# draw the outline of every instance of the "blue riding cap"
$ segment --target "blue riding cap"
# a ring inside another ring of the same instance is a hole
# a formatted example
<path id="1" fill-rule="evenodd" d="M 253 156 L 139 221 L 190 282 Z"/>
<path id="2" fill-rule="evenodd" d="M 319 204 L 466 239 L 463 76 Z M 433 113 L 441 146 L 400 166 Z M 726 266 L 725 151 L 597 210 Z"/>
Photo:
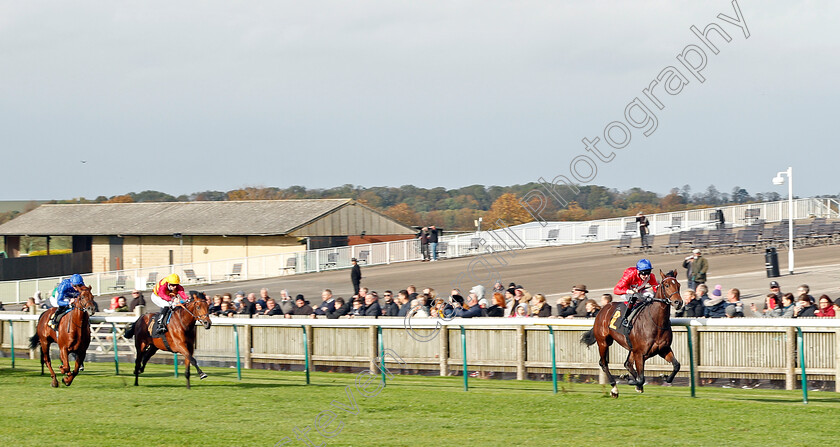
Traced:
<path id="1" fill-rule="evenodd" d="M 70 282 L 72 286 L 77 286 L 84 285 L 84 281 L 81 275 L 79 274 L 75 274 L 70 277 Z"/>
<path id="2" fill-rule="evenodd" d="M 652 266 L 651 262 L 647 259 L 642 259 L 637 262 L 636 267 L 638 271 L 648 270 L 652 270 Z"/>

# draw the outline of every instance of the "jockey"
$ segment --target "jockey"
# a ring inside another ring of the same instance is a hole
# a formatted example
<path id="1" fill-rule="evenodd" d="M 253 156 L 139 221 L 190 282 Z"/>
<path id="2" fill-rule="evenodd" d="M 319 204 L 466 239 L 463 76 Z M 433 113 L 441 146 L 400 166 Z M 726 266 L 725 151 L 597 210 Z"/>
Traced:
<path id="1" fill-rule="evenodd" d="M 625 270 L 622 277 L 614 288 L 615 295 L 624 295 L 629 314 L 624 320 L 622 324 L 628 327 L 639 293 L 645 293 L 645 295 L 652 295 L 652 291 L 643 292 L 649 285 L 652 289 L 659 285 L 652 271 L 652 263 L 647 259 L 642 259 L 637 262 L 636 267 L 630 267 Z"/>
<path id="2" fill-rule="evenodd" d="M 58 286 L 51 300 L 57 308 L 50 319 L 48 325 L 55 330 L 56 322 L 56 318 L 66 312 L 70 306 L 81 293 L 75 288 L 85 285 L 81 274 L 74 274 L 69 278 L 63 280 Z"/>
<path id="3" fill-rule="evenodd" d="M 166 330 L 166 321 L 171 311 L 171 306 L 179 306 L 190 299 L 180 284 L 180 277 L 174 273 L 160 280 L 154 288 L 151 297 L 152 301 L 161 308 L 158 318 L 158 334 L 152 334 L 158 336 L 162 335 Z"/>

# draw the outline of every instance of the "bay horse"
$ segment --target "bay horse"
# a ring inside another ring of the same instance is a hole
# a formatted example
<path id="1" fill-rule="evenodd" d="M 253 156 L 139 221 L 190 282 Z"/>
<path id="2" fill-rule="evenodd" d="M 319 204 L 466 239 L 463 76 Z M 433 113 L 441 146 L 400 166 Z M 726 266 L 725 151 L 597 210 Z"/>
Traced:
<path id="1" fill-rule="evenodd" d="M 126 338 L 135 338 L 136 356 L 134 373 L 135 377 L 134 385 L 138 386 L 139 375 L 144 371 L 147 362 L 158 350 L 162 350 L 180 354 L 184 357 L 185 369 L 186 387 L 190 389 L 190 365 L 194 366 L 201 380 L 208 376 L 201 370 L 193 356 L 196 338 L 196 321 L 201 322 L 205 329 L 210 329 L 211 325 L 209 307 L 205 299 L 193 294 L 183 305 L 175 307 L 167 324 L 167 331 L 162 338 L 155 338 L 150 335 L 150 330 L 156 314 L 144 314 L 128 327 L 125 334 Z"/>
<path id="2" fill-rule="evenodd" d="M 615 341 L 630 352 L 624 364 L 632 377 L 628 382 L 636 387 L 636 392 L 644 393 L 644 364 L 647 359 L 659 355 L 674 366 L 666 381 L 670 384 L 680 369 L 680 365 L 671 348 L 673 335 L 670 320 L 670 307 L 681 308 L 683 303 L 679 296 L 680 284 L 676 279 L 677 271 L 673 270 L 664 275 L 660 269 L 660 274 L 663 278 L 653 297 L 638 312 L 629 335 L 630 344 L 624 334 L 618 331 L 616 318 L 620 315 L 617 303 L 606 304 L 597 315 L 592 329 L 583 334 L 581 342 L 590 346 L 597 342 L 600 356 L 599 365 L 607 376 L 612 387 L 610 395 L 616 399 L 619 395 L 615 380 L 608 367 L 609 347 Z M 676 294 L 677 300 L 671 300 Z M 637 306 L 644 305 L 640 301 Z"/>
<path id="3" fill-rule="evenodd" d="M 56 330 L 51 329 L 47 323 L 58 308 L 51 308 L 40 315 L 35 334 L 31 337 L 29 347 L 33 349 L 40 345 L 42 374 L 44 363 L 48 366 L 52 380 L 51 386 L 58 388 L 59 384 L 52 366 L 49 351 L 52 343 L 57 343 L 60 350 L 61 365 L 60 370 L 64 377 L 62 381 L 66 386 L 70 386 L 83 364 L 91 339 L 90 321 L 89 316 L 95 314 L 95 304 L 90 286 L 73 286 L 80 294 L 71 306 L 71 310 L 60 320 Z M 69 364 L 69 356 L 72 352 L 75 357 L 75 367 L 71 373 Z"/>

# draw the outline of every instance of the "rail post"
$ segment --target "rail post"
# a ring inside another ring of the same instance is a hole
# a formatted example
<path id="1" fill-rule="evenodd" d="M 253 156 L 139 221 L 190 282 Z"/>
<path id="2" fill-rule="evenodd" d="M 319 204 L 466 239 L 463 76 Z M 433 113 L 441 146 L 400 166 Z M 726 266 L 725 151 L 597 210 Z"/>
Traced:
<path id="1" fill-rule="evenodd" d="M 448 326 L 441 326 L 438 336 L 439 340 L 439 347 L 440 351 L 439 356 L 440 376 L 444 377 L 447 376 L 449 369 L 448 358 L 449 360 L 449 343 Z M 840 342 L 838 340 L 838 356 L 840 356 Z M 840 366 L 838 366 L 838 376 L 840 376 Z M 840 340 L 840 331 L 838 332 L 838 339 Z"/>
<path id="2" fill-rule="evenodd" d="M 800 327 L 796 327 L 797 334 L 797 338 L 799 350 L 799 358 L 801 373 L 801 382 L 803 397 L 803 404 L 808 404 L 808 399 L 807 380 L 805 360 L 804 344 L 804 340 L 803 333 Z"/>
<path id="3" fill-rule="evenodd" d="M 467 358 L 466 341 L 465 328 L 462 326 L 460 326 L 461 338 L 462 357 L 463 365 L 463 379 L 464 391 L 468 391 L 468 379 Z"/>
<path id="4" fill-rule="evenodd" d="M 785 390 L 795 390 L 795 362 L 796 364 L 795 351 L 796 336 L 794 327 L 788 327 L 785 332 L 786 336 L 785 357 Z"/>
<path id="5" fill-rule="evenodd" d="M 695 365 L 695 355 L 693 339 L 697 329 L 691 327 L 687 327 L 687 339 L 689 355 L 690 373 L 690 394 L 692 398 L 696 397 Z"/>
<path id="6" fill-rule="evenodd" d="M 238 328 L 236 324 L 232 325 L 233 330 L 235 347 L 236 357 L 236 363 L 237 377 L 241 382 L 241 359 L 240 354 L 239 337 Z"/>
<path id="7" fill-rule="evenodd" d="M 119 375 L 119 362 L 118 355 L 117 332 L 115 323 L 111 323 L 112 329 L 112 338 L 114 354 L 115 366 L 115 375 Z"/>
<path id="8" fill-rule="evenodd" d="M 15 349 L 14 332 L 13 321 L 9 320 L 10 336 L 10 346 L 11 364 L 11 368 L 14 369 L 15 367 Z"/>
<path id="9" fill-rule="evenodd" d="M 177 378 L 178 378 L 179 374 L 178 365 L 178 354 L 173 352 L 174 377 Z"/>
<path id="10" fill-rule="evenodd" d="M 558 390 L 556 360 L 555 337 L 553 328 L 550 324 L 548 327 L 550 337 L 549 342 L 551 351 L 552 369 L 553 394 L 557 394 Z"/>
<path id="11" fill-rule="evenodd" d="M 378 347 L 379 349 L 380 364 L 379 366 L 381 373 L 381 378 L 383 389 L 386 385 L 385 366 L 384 348 L 382 332 L 382 326 L 377 326 Z"/>
<path id="12" fill-rule="evenodd" d="M 303 342 L 305 366 L 306 380 L 306 384 L 309 385 L 310 383 L 310 359 L 308 345 L 306 325 L 302 325 L 301 327 L 303 331 Z"/>
<path id="13" fill-rule="evenodd" d="M 524 326 L 520 325 L 516 327 L 517 364 L 516 362 L 516 380 L 525 380 L 526 376 L 525 360 L 526 358 L 526 338 Z"/>

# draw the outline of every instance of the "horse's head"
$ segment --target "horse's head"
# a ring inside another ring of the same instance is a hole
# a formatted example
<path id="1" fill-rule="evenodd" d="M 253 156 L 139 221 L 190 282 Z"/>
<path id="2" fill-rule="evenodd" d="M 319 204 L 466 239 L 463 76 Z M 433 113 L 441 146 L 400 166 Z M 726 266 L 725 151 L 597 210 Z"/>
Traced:
<path id="1" fill-rule="evenodd" d="M 197 321 L 201 322 L 205 329 L 210 329 L 211 325 L 209 307 L 205 298 L 203 298 L 203 294 L 192 294 L 189 299 L 184 305 L 187 310 L 194 316 Z"/>
<path id="2" fill-rule="evenodd" d="M 90 315 L 94 315 L 96 307 L 93 295 L 92 295 L 90 286 L 80 285 L 82 286 L 74 286 L 74 289 L 79 292 L 79 296 L 76 300 L 74 306 L 79 309 L 86 312 Z"/>
<path id="3" fill-rule="evenodd" d="M 676 269 L 668 272 L 669 273 L 663 273 L 660 269 L 660 274 L 662 278 L 662 282 L 657 289 L 656 294 L 658 298 L 661 298 L 669 301 L 672 306 L 677 310 L 681 309 L 683 302 L 680 296 L 680 282 L 676 279 L 677 273 Z M 676 296 L 675 300 L 671 299 Z"/>

